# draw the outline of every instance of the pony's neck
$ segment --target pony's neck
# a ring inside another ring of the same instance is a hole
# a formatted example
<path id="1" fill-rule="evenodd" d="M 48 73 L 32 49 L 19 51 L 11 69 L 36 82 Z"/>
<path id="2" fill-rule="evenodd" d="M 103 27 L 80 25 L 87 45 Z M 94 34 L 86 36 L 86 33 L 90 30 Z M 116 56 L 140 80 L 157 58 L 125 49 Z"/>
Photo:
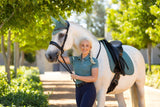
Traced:
<path id="1" fill-rule="evenodd" d="M 81 26 L 77 24 L 71 23 L 71 27 L 72 35 L 74 40 L 73 45 L 73 55 L 78 56 L 81 54 L 79 46 L 79 43 L 82 38 L 86 38 L 86 37 L 90 39 L 92 42 L 92 48 L 91 53 L 92 51 L 93 56 L 96 56 L 97 52 L 98 54 L 99 44 L 95 36 L 94 36 L 88 31 Z"/>

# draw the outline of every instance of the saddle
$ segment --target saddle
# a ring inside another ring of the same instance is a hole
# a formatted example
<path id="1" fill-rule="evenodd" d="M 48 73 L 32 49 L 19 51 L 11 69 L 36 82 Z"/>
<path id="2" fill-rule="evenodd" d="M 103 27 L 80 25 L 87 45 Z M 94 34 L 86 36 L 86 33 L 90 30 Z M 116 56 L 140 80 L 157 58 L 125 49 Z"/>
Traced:
<path id="1" fill-rule="evenodd" d="M 120 77 L 120 73 L 121 74 L 124 76 L 125 76 L 125 72 L 124 71 L 126 65 L 127 69 L 129 69 L 125 61 L 122 56 L 123 54 L 122 42 L 117 40 L 115 41 L 108 42 L 108 41 L 104 39 L 104 40 L 99 41 L 106 45 L 112 57 L 115 64 L 115 67 L 113 71 L 115 74 L 108 89 L 107 93 L 108 93 L 114 90 L 114 88 L 118 85 L 118 81 Z"/>
<path id="2" fill-rule="evenodd" d="M 113 47 L 114 50 L 117 58 L 120 56 L 122 56 L 123 52 L 122 43 L 121 41 L 115 40 L 116 41 L 111 41 L 110 43 Z"/>

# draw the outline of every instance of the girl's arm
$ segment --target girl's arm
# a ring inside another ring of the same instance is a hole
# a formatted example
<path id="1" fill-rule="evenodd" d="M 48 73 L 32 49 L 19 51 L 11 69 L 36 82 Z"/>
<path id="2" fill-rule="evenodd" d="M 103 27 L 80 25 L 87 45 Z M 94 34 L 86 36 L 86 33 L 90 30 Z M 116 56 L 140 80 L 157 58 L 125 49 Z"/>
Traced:
<path id="1" fill-rule="evenodd" d="M 70 64 L 70 61 L 69 57 L 63 57 L 66 63 L 69 64 Z M 64 62 L 61 56 L 59 54 L 58 59 L 59 61 L 63 63 L 64 63 Z"/>
<path id="2" fill-rule="evenodd" d="M 91 76 L 80 76 L 73 74 L 71 74 L 72 79 L 75 79 L 80 80 L 86 82 L 96 82 L 96 81 L 98 77 L 98 68 L 94 68 L 93 67 Z"/>

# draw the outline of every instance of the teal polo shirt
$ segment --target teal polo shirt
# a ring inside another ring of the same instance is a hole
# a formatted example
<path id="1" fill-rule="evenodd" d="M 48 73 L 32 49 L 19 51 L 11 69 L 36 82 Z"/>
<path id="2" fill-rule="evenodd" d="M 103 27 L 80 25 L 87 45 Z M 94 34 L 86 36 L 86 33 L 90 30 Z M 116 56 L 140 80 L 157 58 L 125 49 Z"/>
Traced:
<path id="1" fill-rule="evenodd" d="M 90 56 L 89 55 L 85 57 L 86 58 L 81 59 L 81 56 L 73 56 L 69 57 L 70 61 L 70 62 L 73 66 L 73 70 L 74 70 L 76 75 L 83 76 L 91 76 L 91 72 L 92 68 L 98 68 L 98 60 L 97 59 L 92 57 L 95 63 L 96 64 L 92 64 L 90 61 Z M 78 80 L 76 80 L 76 84 L 82 83 L 84 81 Z"/>

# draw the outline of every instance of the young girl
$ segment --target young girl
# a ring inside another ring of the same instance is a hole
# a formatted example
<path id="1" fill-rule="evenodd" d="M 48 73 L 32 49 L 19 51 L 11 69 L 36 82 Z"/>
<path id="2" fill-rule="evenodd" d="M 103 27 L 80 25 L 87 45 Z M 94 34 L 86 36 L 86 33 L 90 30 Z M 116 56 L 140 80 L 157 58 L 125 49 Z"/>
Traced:
<path id="1" fill-rule="evenodd" d="M 92 46 L 92 42 L 88 39 L 82 39 L 80 42 L 79 46 L 81 51 L 81 56 L 64 57 L 65 60 L 67 64 L 71 64 L 73 65 L 73 69 L 75 72 L 75 74 L 71 74 L 71 78 L 76 80 L 76 97 L 77 107 L 92 107 L 95 101 L 96 95 L 96 90 L 94 84 L 94 83 L 97 79 L 98 75 L 98 61 L 97 59 L 92 57 L 91 52 L 90 53 Z M 62 62 L 64 61 L 62 59 L 59 55 L 58 59 Z"/>

